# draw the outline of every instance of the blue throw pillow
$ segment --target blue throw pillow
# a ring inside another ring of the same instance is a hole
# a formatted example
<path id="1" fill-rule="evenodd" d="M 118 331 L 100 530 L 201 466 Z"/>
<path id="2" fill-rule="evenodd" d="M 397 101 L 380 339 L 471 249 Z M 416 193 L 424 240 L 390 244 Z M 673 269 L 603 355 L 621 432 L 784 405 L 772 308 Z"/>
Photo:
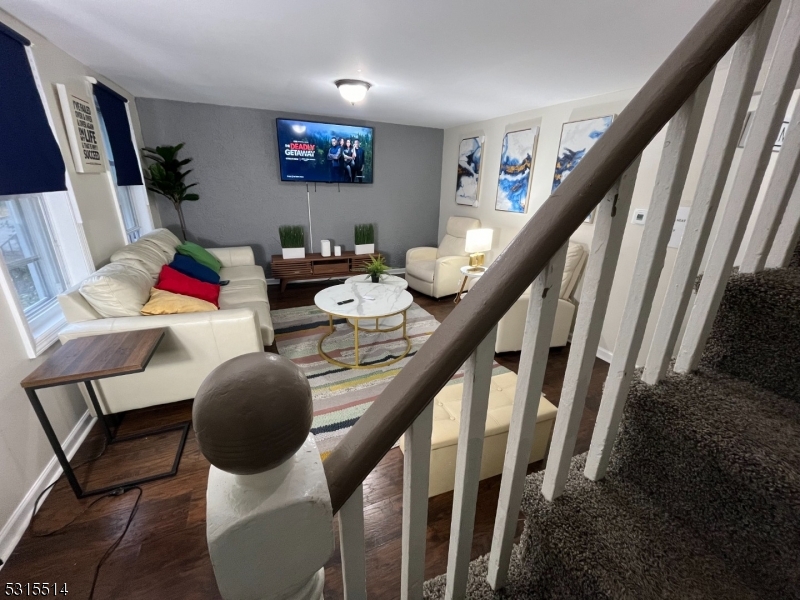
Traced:
<path id="1" fill-rule="evenodd" d="M 169 266 L 179 272 L 183 274 L 203 282 L 215 284 L 219 284 L 220 279 L 219 275 L 210 268 L 201 264 L 192 258 L 185 255 L 176 253 L 172 262 Z"/>

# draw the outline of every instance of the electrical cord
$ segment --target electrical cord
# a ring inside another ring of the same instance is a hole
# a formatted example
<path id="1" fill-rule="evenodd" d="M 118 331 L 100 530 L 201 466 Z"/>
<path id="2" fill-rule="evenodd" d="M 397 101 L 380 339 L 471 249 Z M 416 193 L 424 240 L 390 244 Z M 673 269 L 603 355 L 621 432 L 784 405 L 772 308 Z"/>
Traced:
<path id="1" fill-rule="evenodd" d="M 120 496 L 134 489 L 138 491 L 138 494 L 127 520 L 126 524 L 122 532 L 115 542 L 110 546 L 99 561 L 95 570 L 89 596 L 89 600 L 93 599 L 96 585 L 100 571 L 105 562 L 115 550 L 124 538 L 138 510 L 139 503 L 143 494 L 142 488 L 138 486 L 129 486 L 131 487 L 121 488 L 113 491 L 108 495 L 115 496 Z"/>
<path id="2" fill-rule="evenodd" d="M 67 523 L 53 530 L 43 533 L 36 533 L 34 523 L 40 502 L 45 493 L 58 483 L 58 479 L 45 488 L 39 495 L 35 501 L 30 522 L 31 537 L 41 538 L 55 535 L 71 525 L 100 501 L 106 498 L 121 496 L 132 490 L 137 490 L 138 494 L 129 514 L 126 524 L 122 532 L 101 558 L 95 569 L 88 599 L 93 600 L 96 586 L 100 571 L 107 560 L 123 540 L 138 510 L 143 491 L 140 486 L 129 486 L 117 488 L 103 495 L 97 497 Z M 103 447 L 97 455 L 72 468 L 76 470 L 100 458 L 107 448 L 107 441 L 104 440 Z"/>

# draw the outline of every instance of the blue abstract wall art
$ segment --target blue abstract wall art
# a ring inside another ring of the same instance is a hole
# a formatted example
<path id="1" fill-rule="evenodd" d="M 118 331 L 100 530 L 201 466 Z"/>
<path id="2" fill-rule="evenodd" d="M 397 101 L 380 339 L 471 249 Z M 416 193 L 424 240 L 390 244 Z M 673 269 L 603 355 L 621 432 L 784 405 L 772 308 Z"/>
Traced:
<path id="1" fill-rule="evenodd" d="M 459 146 L 456 195 L 456 203 L 471 206 L 478 206 L 479 180 L 483 138 L 471 137 L 462 140 Z"/>
<path id="2" fill-rule="evenodd" d="M 522 213 L 527 211 L 535 144 L 538 135 L 539 127 L 505 133 L 502 149 L 495 209 L 499 211 Z"/>
<path id="3" fill-rule="evenodd" d="M 551 193 L 555 191 L 561 183 L 578 164 L 589 150 L 611 125 L 614 115 L 567 123 L 563 125 L 553 183 Z"/>

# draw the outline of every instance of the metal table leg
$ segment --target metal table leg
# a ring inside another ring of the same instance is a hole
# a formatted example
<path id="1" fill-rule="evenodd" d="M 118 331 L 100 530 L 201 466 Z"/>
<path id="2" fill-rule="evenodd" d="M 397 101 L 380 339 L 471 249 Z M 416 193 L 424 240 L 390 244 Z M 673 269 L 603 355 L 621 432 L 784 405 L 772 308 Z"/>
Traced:
<path id="1" fill-rule="evenodd" d="M 34 389 L 29 388 L 25 390 L 33 408 L 73 491 L 78 499 L 90 496 L 104 494 L 122 488 L 131 487 L 173 476 L 177 473 L 178 467 L 185 445 L 191 423 L 187 422 L 169 426 L 150 431 L 120 437 L 111 432 L 91 382 L 88 379 L 85 383 L 91 401 L 108 444 L 117 443 L 139 439 L 172 431 L 180 431 L 181 435 L 179 444 L 170 471 L 107 486 L 97 489 L 84 491 L 80 485 Z"/>
<path id="2" fill-rule="evenodd" d="M 78 481 L 64 452 L 48 418 L 34 389 L 25 389 L 36 415 L 61 466 L 65 475 L 77 498 L 83 498 L 83 491 Z"/>

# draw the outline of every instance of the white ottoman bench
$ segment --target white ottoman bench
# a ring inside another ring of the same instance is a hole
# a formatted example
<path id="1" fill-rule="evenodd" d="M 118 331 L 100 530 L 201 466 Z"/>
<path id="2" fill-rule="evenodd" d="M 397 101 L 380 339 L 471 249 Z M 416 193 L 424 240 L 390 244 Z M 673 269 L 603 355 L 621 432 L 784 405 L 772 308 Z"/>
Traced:
<path id="1" fill-rule="evenodd" d="M 434 404 L 429 493 L 430 497 L 453 490 L 455 481 L 455 470 L 463 388 L 463 383 L 447 385 L 435 397 Z M 517 379 L 517 375 L 513 371 L 492 377 L 490 392 L 480 476 L 482 480 L 502 473 Z M 529 456 L 529 464 L 545 458 L 558 409 L 542 395 L 539 406 L 533 444 Z M 404 453 L 404 438 L 400 439 L 400 448 Z"/>

